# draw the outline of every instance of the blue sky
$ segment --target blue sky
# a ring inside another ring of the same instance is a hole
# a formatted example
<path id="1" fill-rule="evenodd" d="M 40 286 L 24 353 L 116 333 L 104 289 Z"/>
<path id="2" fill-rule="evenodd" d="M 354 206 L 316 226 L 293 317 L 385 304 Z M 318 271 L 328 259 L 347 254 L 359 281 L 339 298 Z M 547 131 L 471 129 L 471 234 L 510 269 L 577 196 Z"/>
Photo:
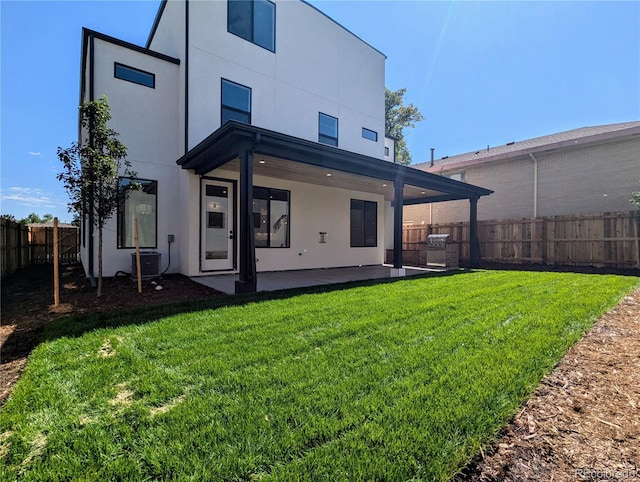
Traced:
<path id="1" fill-rule="evenodd" d="M 640 2 L 539 2 L 313 1 L 315 6 L 387 55 L 386 84 L 390 89 L 407 88 L 406 99 L 419 107 L 426 119 L 406 135 L 415 162 L 428 161 L 431 146 L 437 158 L 590 125 L 640 120 Z M 57 146 L 68 147 L 77 135 L 81 26 L 85 26 L 133 43 L 144 45 L 160 1 L 43 1 L 0 1 L 1 38 L 1 158 L 0 211 L 21 218 L 31 213 L 50 213 L 70 222 L 65 191 L 55 175 L 61 168 L 56 156 Z"/>

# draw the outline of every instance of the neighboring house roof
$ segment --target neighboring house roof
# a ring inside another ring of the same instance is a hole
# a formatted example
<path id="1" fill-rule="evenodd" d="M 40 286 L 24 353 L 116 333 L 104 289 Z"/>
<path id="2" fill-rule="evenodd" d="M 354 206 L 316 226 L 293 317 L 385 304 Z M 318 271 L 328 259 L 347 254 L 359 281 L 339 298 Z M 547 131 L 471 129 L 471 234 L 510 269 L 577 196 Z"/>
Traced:
<path id="1" fill-rule="evenodd" d="M 431 162 L 426 162 L 413 165 L 413 167 L 431 172 L 449 171 L 479 164 L 504 160 L 557 149 L 629 136 L 640 135 L 640 121 L 629 122 L 586 127 L 571 130 L 503 145 L 434 160 L 432 167 Z"/>

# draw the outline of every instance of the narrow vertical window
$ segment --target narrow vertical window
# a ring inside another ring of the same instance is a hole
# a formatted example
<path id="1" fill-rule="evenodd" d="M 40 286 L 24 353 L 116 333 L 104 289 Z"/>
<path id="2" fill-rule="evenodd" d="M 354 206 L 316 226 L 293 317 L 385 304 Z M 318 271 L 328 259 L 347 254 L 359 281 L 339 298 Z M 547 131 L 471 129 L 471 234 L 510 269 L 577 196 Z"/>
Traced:
<path id="1" fill-rule="evenodd" d="M 338 146 L 338 119 L 334 117 L 321 113 L 319 113 L 319 134 L 318 141 L 321 143 L 330 144 L 328 145 Z"/>
<path id="2" fill-rule="evenodd" d="M 253 211 L 253 220 L 255 236 L 255 247 L 286 248 L 290 246 L 289 218 L 290 206 L 290 191 L 254 186 Z"/>
<path id="3" fill-rule="evenodd" d="M 138 229 L 139 247 L 144 248 L 157 248 L 157 181 L 151 180 L 139 180 L 135 182 L 140 185 L 140 189 L 131 190 L 123 203 L 119 205 L 117 216 L 117 240 L 118 248 L 135 248 L 135 219 L 138 219 Z M 130 178 L 120 178 L 120 189 L 127 189 L 132 182 Z"/>
<path id="4" fill-rule="evenodd" d="M 221 125 L 225 124 L 227 121 L 234 120 L 249 124 L 251 123 L 251 89 L 245 86 L 223 79 L 222 78 L 221 97 Z"/>
<path id="5" fill-rule="evenodd" d="M 227 4 L 228 6 L 228 32 L 236 35 L 246 40 L 275 53 L 275 4 L 267 0 L 229 0 Z"/>
<path id="6" fill-rule="evenodd" d="M 350 225 L 351 240 L 350 247 L 377 247 L 377 202 L 352 199 L 351 202 Z"/>

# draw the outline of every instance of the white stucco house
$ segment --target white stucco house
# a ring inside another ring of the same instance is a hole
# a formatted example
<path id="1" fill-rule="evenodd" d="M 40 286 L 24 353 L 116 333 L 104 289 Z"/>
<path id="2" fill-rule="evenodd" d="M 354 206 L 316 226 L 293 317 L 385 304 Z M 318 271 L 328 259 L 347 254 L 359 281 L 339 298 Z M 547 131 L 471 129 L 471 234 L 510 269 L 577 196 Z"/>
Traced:
<path id="1" fill-rule="evenodd" d="M 142 47 L 84 28 L 83 33 L 80 102 L 108 96 L 112 117 L 110 127 L 117 131 L 144 189 L 132 193 L 104 234 L 104 275 L 131 271 L 134 218 L 138 219 L 141 248 L 162 253 L 162 270 L 193 276 L 237 272 L 236 292 L 256 290 L 257 272 L 383 264 L 385 249 L 394 249 L 394 269 L 401 270 L 402 207 L 405 203 L 468 200 L 473 222 L 479 198 L 492 191 L 394 163 L 393 142 L 384 136 L 385 55 L 304 1 L 257 0 L 199 1 L 162 1 L 146 45 Z M 92 276 L 98 255 L 89 216 L 83 223 L 82 258 L 88 276 Z"/>

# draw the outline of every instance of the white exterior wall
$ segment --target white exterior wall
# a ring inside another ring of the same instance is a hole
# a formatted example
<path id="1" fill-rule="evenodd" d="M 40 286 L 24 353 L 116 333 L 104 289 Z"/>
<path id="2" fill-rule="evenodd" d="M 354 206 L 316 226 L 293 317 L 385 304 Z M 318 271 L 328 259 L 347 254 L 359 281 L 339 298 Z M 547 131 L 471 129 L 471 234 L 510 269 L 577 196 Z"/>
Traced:
<path id="1" fill-rule="evenodd" d="M 95 38 L 94 84 L 94 95 L 97 100 L 103 95 L 107 96 L 112 117 L 108 125 L 120 134 L 119 138 L 127 148 L 127 158 L 132 164 L 131 169 L 137 173 L 138 178 L 158 181 L 157 207 L 157 247 L 144 249 L 162 252 L 162 271 L 167 267 L 168 255 L 167 234 L 176 234 L 175 209 L 179 202 L 176 180 L 182 173 L 175 161 L 180 155 L 178 140 L 178 98 L 179 66 L 172 63 Z M 103 230 L 103 276 L 113 276 L 118 271 L 130 272 L 133 249 L 117 249 L 116 214 Z M 155 74 L 155 89 L 114 78 L 114 61 L 119 63 Z M 98 274 L 98 231 L 94 228 L 94 274 Z M 172 257 L 180 248 L 180 239 L 178 236 L 172 248 Z M 178 264 L 173 261 L 168 272 L 178 272 Z"/>
<path id="2" fill-rule="evenodd" d="M 254 186 L 290 190 L 290 248 L 256 248 L 257 272 L 380 264 L 384 261 L 386 207 L 390 204 L 380 195 L 346 190 L 261 176 L 254 176 Z M 350 247 L 350 204 L 351 198 L 378 202 L 378 240 L 377 247 Z M 188 259 L 189 272 L 184 272 L 190 276 L 202 274 L 216 274 L 211 272 L 201 273 L 199 265 L 200 241 L 199 236 L 190 236 L 188 250 L 195 255 Z M 208 173 L 206 177 L 238 181 L 238 173 L 219 169 Z M 191 203 L 199 206 L 199 178 L 191 176 L 197 184 L 191 186 Z M 190 223 L 199 223 L 198 211 L 192 210 L 196 215 L 189 215 Z M 319 243 L 319 233 L 327 232 L 327 243 Z M 236 191 L 236 202 L 239 206 L 239 197 Z"/>
<path id="3" fill-rule="evenodd" d="M 188 75 L 188 147 L 192 148 L 220 126 L 221 104 L 221 78 L 252 88 L 251 125 L 318 142 L 318 112 L 339 118 L 339 148 L 384 160 L 384 56 L 309 5 L 295 1 L 276 1 L 276 48 L 272 52 L 227 32 L 227 1 L 189 2 L 189 48 L 185 53 L 185 1 L 168 1 L 150 45 L 150 49 L 182 60 L 177 65 L 96 38 L 94 87 L 96 99 L 105 93 L 109 98 L 113 119 L 110 126 L 119 133 L 139 178 L 158 181 L 157 248 L 150 249 L 162 253 L 161 271 L 167 267 L 168 255 L 167 234 L 174 234 L 170 272 L 200 275 L 200 177 L 177 166 L 174 162 L 185 153 L 185 80 Z M 381 196 L 256 176 L 254 185 L 291 190 L 291 248 L 256 248 L 258 271 L 380 264 L 384 259 L 384 247 L 389 244 L 389 204 Z M 378 201 L 378 246 L 374 248 L 350 248 L 350 199 Z M 118 249 L 115 217 L 104 232 L 104 276 L 113 276 L 118 271 L 131 272 L 131 249 Z M 113 61 L 156 74 L 156 89 L 113 78 Z M 378 142 L 362 138 L 362 127 L 378 132 Z M 214 177 L 237 180 L 237 173 L 217 170 Z M 327 232 L 327 244 L 318 243 L 318 231 Z M 97 237 L 95 233 L 95 271 L 97 275 Z"/>
<path id="4" fill-rule="evenodd" d="M 221 78 L 252 88 L 252 124 L 261 127 L 316 142 L 318 141 L 318 113 L 322 112 L 338 118 L 340 148 L 378 158 L 384 160 L 384 56 L 309 5 L 295 1 L 276 1 L 276 42 L 275 53 L 227 32 L 227 2 L 190 2 L 189 71 L 189 147 L 193 147 L 220 126 Z M 374 142 L 362 137 L 362 127 L 377 131 L 378 141 Z"/>

